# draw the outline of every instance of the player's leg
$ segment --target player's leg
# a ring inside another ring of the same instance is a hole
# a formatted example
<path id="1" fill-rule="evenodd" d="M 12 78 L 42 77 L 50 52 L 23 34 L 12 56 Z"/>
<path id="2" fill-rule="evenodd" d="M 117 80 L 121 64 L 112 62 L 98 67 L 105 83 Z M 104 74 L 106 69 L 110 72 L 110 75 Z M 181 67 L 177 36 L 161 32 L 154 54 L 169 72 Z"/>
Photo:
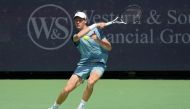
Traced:
<path id="1" fill-rule="evenodd" d="M 86 89 L 84 91 L 83 96 L 83 100 L 87 102 L 89 99 L 93 91 L 94 85 L 100 78 L 101 76 L 96 72 L 98 71 L 93 71 L 90 76 L 87 83 Z"/>
<path id="2" fill-rule="evenodd" d="M 70 92 L 74 90 L 75 88 L 81 84 L 82 80 L 80 77 L 74 74 L 73 74 L 68 81 L 66 85 L 61 92 L 58 97 L 54 105 L 50 108 L 48 109 L 58 109 L 59 105 L 61 105 L 66 99 Z"/>
<path id="3" fill-rule="evenodd" d="M 73 74 L 69 80 L 68 80 L 67 84 L 62 91 L 58 97 L 56 101 L 57 104 L 62 104 L 62 102 L 64 102 L 70 92 L 74 90 L 75 88 L 81 84 L 82 80 L 80 77 L 74 74 Z"/>
<path id="4" fill-rule="evenodd" d="M 85 103 L 88 101 L 92 94 L 95 83 L 100 79 L 104 72 L 105 68 L 106 67 L 102 67 L 101 66 L 97 67 L 93 67 L 93 68 L 89 77 L 87 85 L 84 91 L 83 96 L 81 102 L 78 107 L 77 109 L 84 109 Z"/>

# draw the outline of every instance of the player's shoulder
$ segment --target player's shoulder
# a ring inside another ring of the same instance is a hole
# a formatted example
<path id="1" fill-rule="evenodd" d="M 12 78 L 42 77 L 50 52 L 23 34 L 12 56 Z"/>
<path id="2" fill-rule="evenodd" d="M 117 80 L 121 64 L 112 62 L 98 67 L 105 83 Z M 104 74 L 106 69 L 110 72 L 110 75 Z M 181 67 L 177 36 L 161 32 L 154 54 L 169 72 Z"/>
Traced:
<path id="1" fill-rule="evenodd" d="M 103 30 L 98 28 L 96 28 L 96 33 L 100 35 L 100 36 L 104 35 Z"/>
<path id="2" fill-rule="evenodd" d="M 93 30 L 99 32 L 102 31 L 101 29 L 97 28 L 96 28 Z"/>
<path id="3" fill-rule="evenodd" d="M 92 30 L 90 31 L 93 32 L 94 34 L 94 32 L 98 34 L 101 34 L 103 31 L 101 29 L 95 28 Z"/>

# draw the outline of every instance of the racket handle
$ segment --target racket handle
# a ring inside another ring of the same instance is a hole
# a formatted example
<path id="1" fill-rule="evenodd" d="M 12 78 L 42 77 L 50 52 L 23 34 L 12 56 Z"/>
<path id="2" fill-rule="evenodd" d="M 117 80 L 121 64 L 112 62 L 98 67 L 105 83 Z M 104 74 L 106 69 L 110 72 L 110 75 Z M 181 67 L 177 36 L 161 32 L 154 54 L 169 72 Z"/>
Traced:
<path id="1" fill-rule="evenodd" d="M 108 26 L 114 23 L 112 22 L 108 22 L 104 25 Z"/>
<path id="2" fill-rule="evenodd" d="M 111 21 L 106 23 L 105 25 L 108 26 L 114 23 L 118 18 L 117 16 L 115 19 Z"/>

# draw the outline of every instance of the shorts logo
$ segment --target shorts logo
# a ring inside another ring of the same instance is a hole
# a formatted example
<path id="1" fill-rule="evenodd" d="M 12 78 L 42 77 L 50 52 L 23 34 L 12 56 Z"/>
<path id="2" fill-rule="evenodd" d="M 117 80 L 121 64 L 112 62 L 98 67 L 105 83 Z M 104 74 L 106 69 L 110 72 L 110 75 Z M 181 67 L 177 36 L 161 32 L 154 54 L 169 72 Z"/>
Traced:
<path id="1" fill-rule="evenodd" d="M 66 10 L 60 6 L 52 4 L 46 4 L 39 7 L 32 12 L 28 20 L 27 27 L 28 34 L 33 43 L 39 47 L 46 50 L 54 50 L 58 49 L 62 47 L 69 41 L 73 31 L 73 24 L 72 19 Z"/>

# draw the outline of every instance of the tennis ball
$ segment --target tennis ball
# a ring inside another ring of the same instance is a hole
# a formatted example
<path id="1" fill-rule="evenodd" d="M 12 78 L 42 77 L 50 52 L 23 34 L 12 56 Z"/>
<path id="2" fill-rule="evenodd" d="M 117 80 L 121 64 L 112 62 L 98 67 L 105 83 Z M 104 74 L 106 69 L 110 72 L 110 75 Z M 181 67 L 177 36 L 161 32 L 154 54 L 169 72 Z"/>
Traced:
<path id="1" fill-rule="evenodd" d="M 83 37 L 84 40 L 89 40 L 90 37 L 86 35 L 84 36 Z"/>

